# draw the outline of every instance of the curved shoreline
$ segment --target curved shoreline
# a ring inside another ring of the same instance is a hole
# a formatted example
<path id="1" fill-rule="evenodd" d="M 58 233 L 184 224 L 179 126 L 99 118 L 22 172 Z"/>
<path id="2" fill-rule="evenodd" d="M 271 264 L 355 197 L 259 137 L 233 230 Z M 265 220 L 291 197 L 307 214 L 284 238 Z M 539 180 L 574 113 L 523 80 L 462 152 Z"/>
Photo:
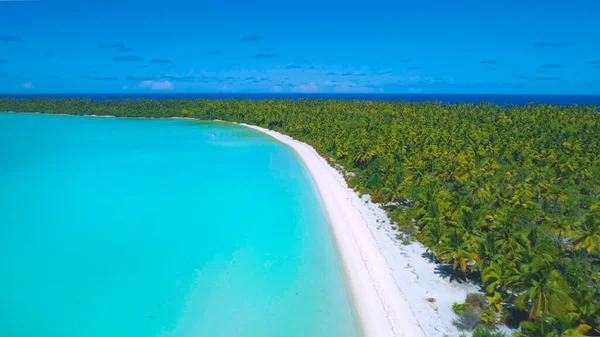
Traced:
<path id="1" fill-rule="evenodd" d="M 252 125 L 240 124 L 268 135 L 292 148 L 301 158 L 311 174 L 314 180 L 328 215 L 335 239 L 347 276 L 359 318 L 365 337 L 424 337 L 425 334 L 403 292 L 411 289 L 401 289 L 397 286 L 387 263 L 361 212 L 351 203 L 349 190 L 342 175 L 334 169 L 310 146 L 280 133 Z"/>
<path id="2" fill-rule="evenodd" d="M 359 196 L 357 192 L 349 188 L 342 174 L 336 170 L 310 146 L 281 133 L 256 126 L 219 120 L 211 121 L 242 125 L 267 135 L 292 148 L 300 157 L 312 176 L 328 216 L 338 252 L 342 260 L 354 304 L 354 308 L 365 337 L 442 337 L 457 336 L 461 334 L 451 322 L 455 316 L 452 310 L 452 302 L 462 302 L 468 293 L 479 292 L 478 286 L 465 282 L 448 280 L 437 264 L 423 258 L 427 251 L 418 241 L 403 245 L 395 236 L 397 231 L 383 209 L 377 204 L 371 202 L 368 195 Z M 56 115 L 98 118 L 105 117 L 118 117 L 109 115 L 87 115 L 51 114 Z M 193 118 L 174 117 L 156 119 L 201 120 Z M 19 112 L 23 114 L 42 114 L 38 112 Z M 128 117 L 143 119 L 154 119 L 142 117 Z"/>

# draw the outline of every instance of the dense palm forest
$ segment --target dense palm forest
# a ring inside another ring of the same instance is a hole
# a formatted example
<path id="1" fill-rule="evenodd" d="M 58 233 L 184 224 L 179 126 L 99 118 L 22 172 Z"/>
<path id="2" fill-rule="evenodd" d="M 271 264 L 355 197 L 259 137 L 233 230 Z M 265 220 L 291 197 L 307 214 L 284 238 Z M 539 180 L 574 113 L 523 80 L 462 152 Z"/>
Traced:
<path id="1" fill-rule="evenodd" d="M 399 235 L 415 238 L 424 244 L 432 258 L 452 269 L 454 273 L 474 276 L 483 286 L 487 295 L 477 317 L 490 327 L 512 320 L 520 323 L 519 336 L 600 336 L 600 114 L 591 106 L 526 105 L 520 106 L 485 104 L 444 104 L 431 102 L 303 100 L 155 100 L 96 101 L 77 99 L 0 99 L 0 111 L 109 115 L 121 117 L 186 117 L 210 120 L 215 119 L 252 124 L 276 130 L 312 145 L 325 157 L 340 164 L 355 175 L 348 175 L 349 184 L 384 205 L 400 230 Z"/>

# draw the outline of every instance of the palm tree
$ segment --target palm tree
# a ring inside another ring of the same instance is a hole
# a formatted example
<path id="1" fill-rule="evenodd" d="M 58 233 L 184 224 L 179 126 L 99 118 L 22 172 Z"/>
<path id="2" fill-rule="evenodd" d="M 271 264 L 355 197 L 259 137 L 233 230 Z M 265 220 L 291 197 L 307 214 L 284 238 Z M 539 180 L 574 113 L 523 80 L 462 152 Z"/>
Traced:
<path id="1" fill-rule="evenodd" d="M 524 322 L 521 323 L 522 333 L 517 334 L 517 336 L 523 335 L 529 337 L 583 337 L 587 336 L 586 333 L 593 329 L 592 327 L 586 324 L 581 322 L 581 318 L 579 314 L 573 313 L 568 313 L 568 314 L 556 317 L 551 317 L 545 320 Z"/>
<path id="2" fill-rule="evenodd" d="M 452 263 L 452 269 L 455 270 L 459 267 L 462 272 L 466 272 L 468 265 L 472 262 L 479 258 L 472 250 L 468 242 L 465 238 L 464 232 L 455 229 L 451 233 L 444 241 L 443 245 L 440 251 L 440 254 L 443 261 L 447 263 Z"/>
<path id="3" fill-rule="evenodd" d="M 529 306 L 529 319 L 545 319 L 553 315 L 565 315 L 570 310 L 574 310 L 574 303 L 567 291 L 568 287 L 565 283 L 558 271 L 552 269 L 552 267 L 544 262 L 534 261 L 534 263 L 522 266 L 520 273 L 511 278 L 511 282 L 520 293 L 515 300 L 514 304 L 522 310 Z"/>
<path id="4" fill-rule="evenodd" d="M 486 291 L 490 294 L 494 293 L 497 291 L 504 293 L 510 283 L 511 277 L 515 274 L 516 268 L 514 262 L 501 259 L 498 259 L 498 261 L 493 263 L 488 267 L 483 270 L 482 274 L 482 280 L 486 285 Z"/>
<path id="5" fill-rule="evenodd" d="M 576 250 L 581 249 L 585 249 L 590 254 L 600 250 L 600 216 L 595 214 L 587 214 L 585 217 L 583 222 L 574 224 L 575 230 L 568 230 L 568 235 L 575 245 L 574 247 Z"/>
<path id="6" fill-rule="evenodd" d="M 442 218 L 438 217 L 436 218 L 432 218 L 427 223 L 417 234 L 426 247 L 427 252 L 436 257 L 439 257 L 439 254 L 446 240 L 447 230 L 445 222 Z"/>

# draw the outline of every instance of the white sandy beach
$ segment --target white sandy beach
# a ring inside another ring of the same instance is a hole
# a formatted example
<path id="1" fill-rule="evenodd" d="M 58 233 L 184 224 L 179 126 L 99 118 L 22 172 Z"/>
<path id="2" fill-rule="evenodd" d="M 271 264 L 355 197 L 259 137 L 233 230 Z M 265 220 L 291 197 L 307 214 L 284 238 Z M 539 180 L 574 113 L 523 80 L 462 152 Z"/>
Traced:
<path id="1" fill-rule="evenodd" d="M 454 301 L 463 302 L 468 292 L 478 292 L 476 287 L 467 283 L 462 284 L 448 281 L 435 273 L 436 265 L 421 257 L 425 250 L 421 244 L 415 243 L 404 246 L 394 237 L 388 217 L 379 206 L 370 202 L 368 196 L 359 197 L 357 193 L 348 187 L 341 173 L 336 170 L 310 146 L 277 132 L 255 126 L 242 124 L 266 134 L 291 147 L 301 158 L 310 172 L 316 184 L 330 220 L 337 247 L 342 258 L 357 311 L 366 337 L 428 337 L 459 336 L 459 332 L 451 323 L 454 316 L 451 308 Z"/>

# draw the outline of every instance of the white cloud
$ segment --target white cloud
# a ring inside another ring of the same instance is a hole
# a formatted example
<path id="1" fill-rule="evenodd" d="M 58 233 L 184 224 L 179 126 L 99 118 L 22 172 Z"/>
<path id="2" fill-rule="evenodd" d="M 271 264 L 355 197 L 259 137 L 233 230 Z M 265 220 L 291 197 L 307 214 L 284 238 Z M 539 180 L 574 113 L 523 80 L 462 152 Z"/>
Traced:
<path id="1" fill-rule="evenodd" d="M 337 86 L 333 86 L 332 89 L 333 92 L 350 93 L 370 93 L 375 91 L 373 88 L 365 86 L 348 84 L 349 83 L 345 83 Z"/>
<path id="2" fill-rule="evenodd" d="M 414 88 L 410 87 L 412 88 L 408 88 L 408 92 L 411 93 L 421 93 L 423 92 L 423 88 Z"/>
<path id="3" fill-rule="evenodd" d="M 309 83 L 298 85 L 294 88 L 295 90 L 296 91 L 305 93 L 316 92 L 318 91 L 318 88 L 315 82 L 311 82 Z"/>
<path id="4" fill-rule="evenodd" d="M 372 87 L 367 86 L 351 81 L 326 81 L 322 83 L 325 87 L 323 92 L 346 93 L 369 93 L 375 91 Z"/>
<path id="5" fill-rule="evenodd" d="M 32 83 L 30 82 L 26 82 L 23 84 L 23 88 L 28 89 L 33 89 L 34 87 Z"/>
<path id="6" fill-rule="evenodd" d="M 232 92 L 235 92 L 235 88 L 231 87 L 227 85 L 223 85 L 218 87 L 215 89 L 218 91 Z"/>
<path id="7" fill-rule="evenodd" d="M 281 92 L 282 88 L 282 86 L 276 85 L 278 86 L 273 86 L 272 91 L 275 92 Z"/>
<path id="8" fill-rule="evenodd" d="M 139 88 L 143 89 L 160 90 L 174 90 L 174 83 L 166 80 L 164 81 L 159 81 L 147 80 L 145 81 L 140 82 L 139 87 Z"/>
<path id="9" fill-rule="evenodd" d="M 345 83 L 341 84 L 340 84 L 333 86 L 332 85 L 332 90 L 335 91 L 347 92 L 351 90 L 356 87 L 353 84 Z"/>

